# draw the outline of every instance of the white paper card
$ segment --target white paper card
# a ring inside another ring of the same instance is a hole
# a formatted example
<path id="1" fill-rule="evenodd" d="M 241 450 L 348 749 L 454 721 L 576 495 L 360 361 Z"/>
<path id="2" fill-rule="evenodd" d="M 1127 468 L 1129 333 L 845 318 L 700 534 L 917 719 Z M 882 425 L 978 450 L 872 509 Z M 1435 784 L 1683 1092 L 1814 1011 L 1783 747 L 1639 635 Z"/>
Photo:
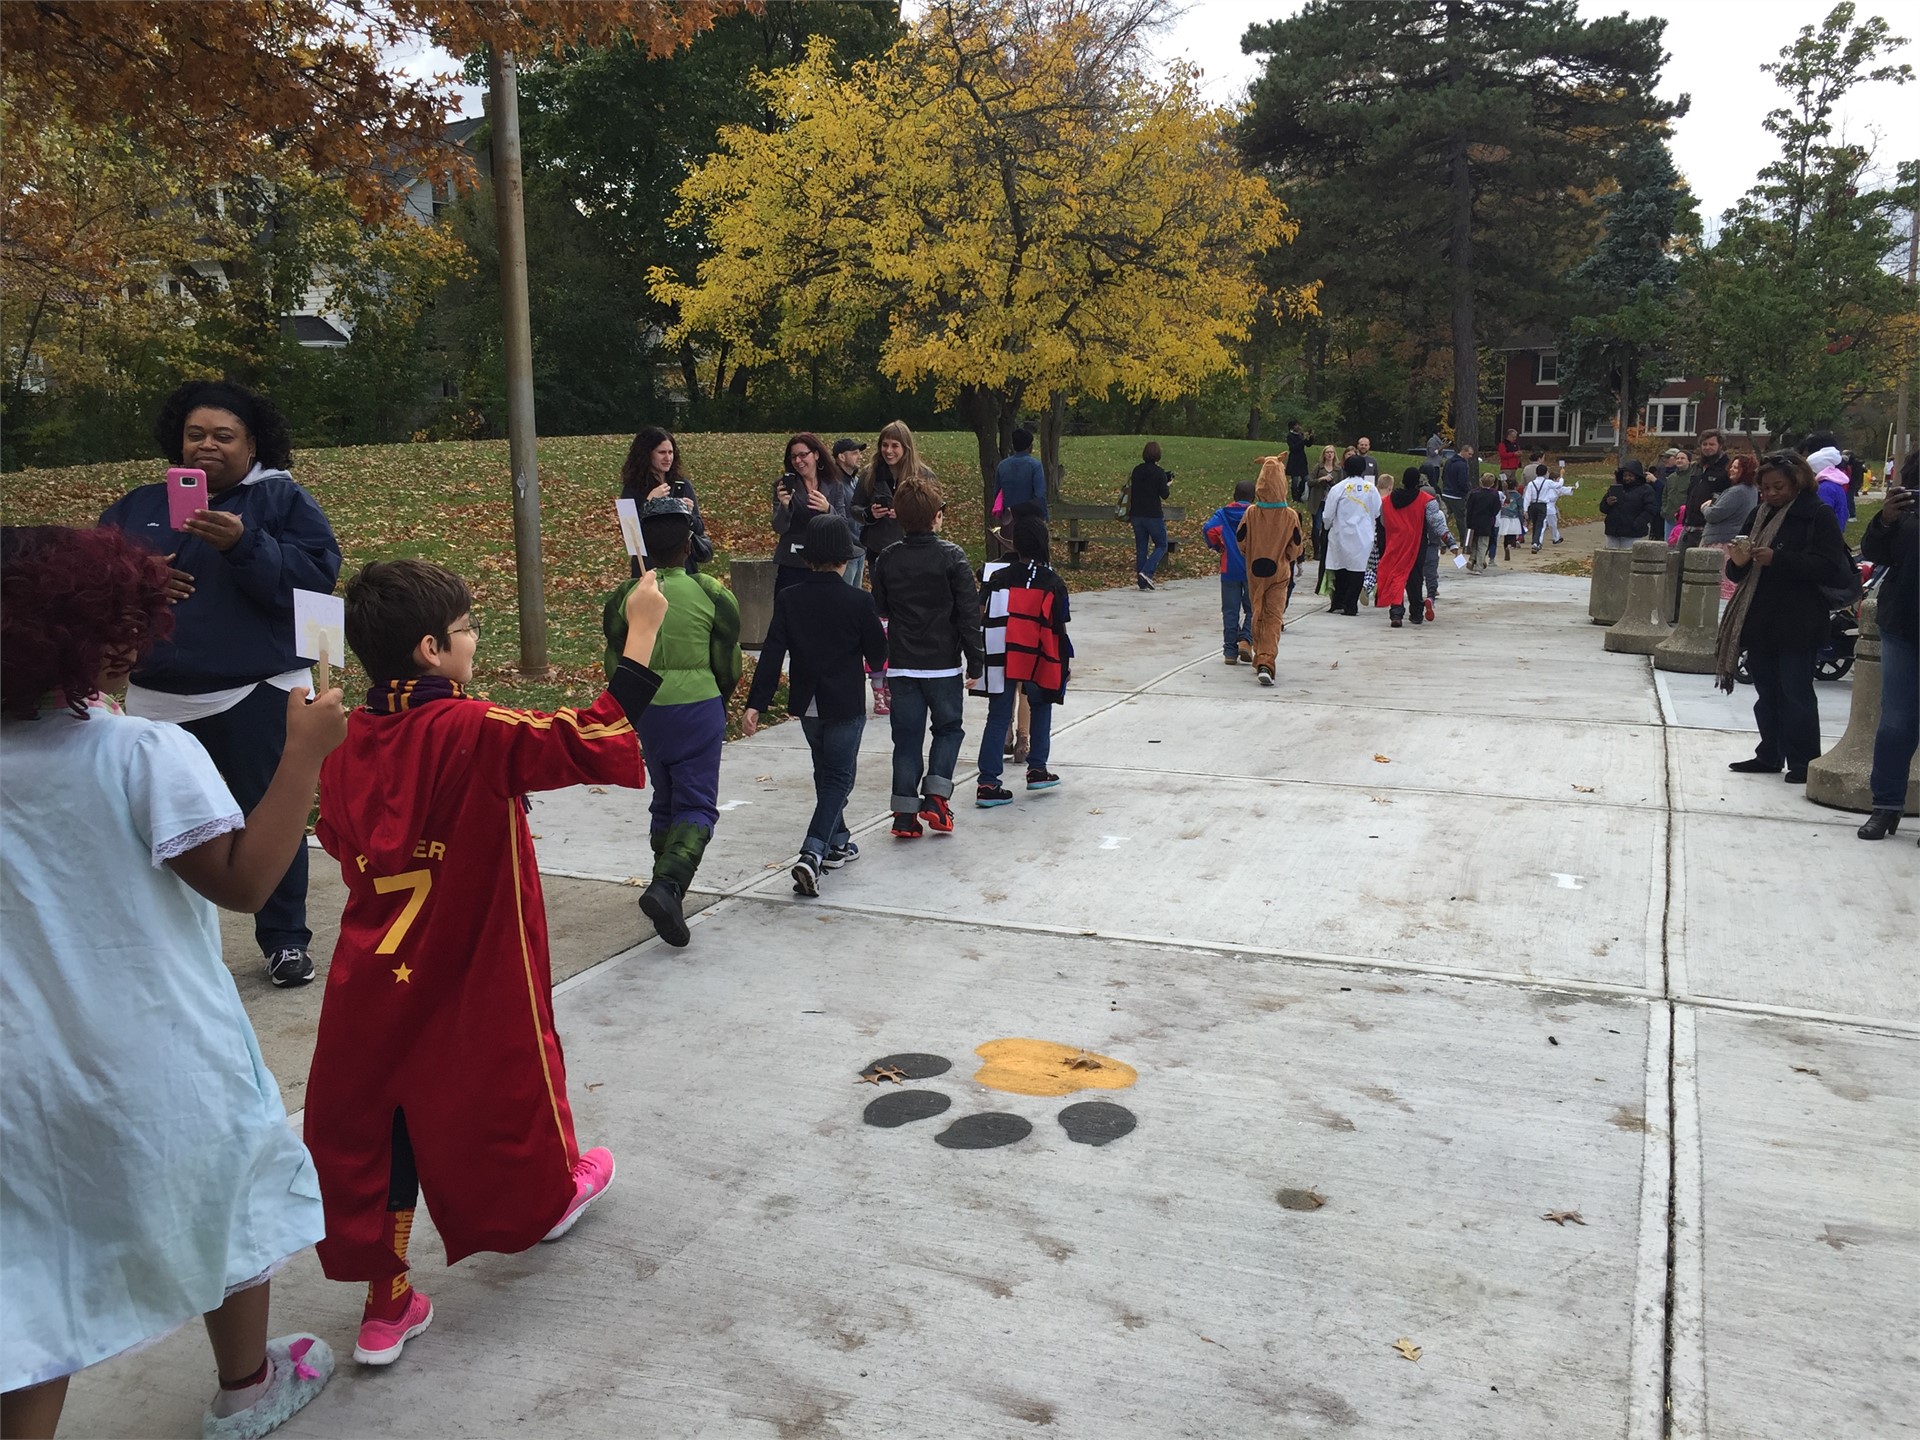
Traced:
<path id="1" fill-rule="evenodd" d="M 344 600 L 339 596 L 295 588 L 292 592 L 294 609 L 294 648 L 297 656 L 324 666 L 339 666 L 345 663 Z"/>
<path id="2" fill-rule="evenodd" d="M 1452 558 L 1452 562 L 1457 569 L 1466 569 L 1468 565 L 1468 560 L 1466 556 L 1456 553 Z"/>
<path id="3" fill-rule="evenodd" d="M 630 557 L 638 559 L 645 558 L 646 553 L 636 501 L 630 498 L 620 498 L 615 501 L 617 518 L 626 550 Z"/>
<path id="4" fill-rule="evenodd" d="M 1010 562 L 1006 561 L 989 561 L 982 565 L 982 581 L 990 580 L 996 573 L 1006 568 Z"/>

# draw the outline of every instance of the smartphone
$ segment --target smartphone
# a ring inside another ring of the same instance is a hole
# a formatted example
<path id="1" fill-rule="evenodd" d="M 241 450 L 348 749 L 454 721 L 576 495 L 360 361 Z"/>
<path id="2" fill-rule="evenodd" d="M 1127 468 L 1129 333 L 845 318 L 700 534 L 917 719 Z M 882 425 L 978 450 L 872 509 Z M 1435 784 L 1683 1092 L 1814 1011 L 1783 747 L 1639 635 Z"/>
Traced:
<path id="1" fill-rule="evenodd" d="M 186 522 L 199 510 L 208 508 L 205 473 L 202 469 L 174 467 L 167 470 L 166 477 L 169 524 L 174 531 L 182 531 Z"/>

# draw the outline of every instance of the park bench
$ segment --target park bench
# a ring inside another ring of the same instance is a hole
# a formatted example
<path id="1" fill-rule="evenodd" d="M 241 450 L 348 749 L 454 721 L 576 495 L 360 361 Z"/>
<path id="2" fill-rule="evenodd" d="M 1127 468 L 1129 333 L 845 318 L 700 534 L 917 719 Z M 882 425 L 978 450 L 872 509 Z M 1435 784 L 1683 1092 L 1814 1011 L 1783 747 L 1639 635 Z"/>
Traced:
<path id="1" fill-rule="evenodd" d="M 1087 504 L 1062 501 L 1049 506 L 1050 519 L 1056 523 L 1064 519 L 1068 525 L 1065 541 L 1070 569 L 1081 569 L 1085 549 L 1096 542 L 1133 544 L 1130 531 L 1125 537 L 1082 534 L 1081 521 L 1126 524 L 1115 518 L 1113 504 Z M 1184 507 L 1168 504 L 1163 506 L 1164 518 L 1170 523 L 1185 520 Z M 1168 552 L 1172 555 L 1179 542 L 1170 534 L 1168 538 Z"/>

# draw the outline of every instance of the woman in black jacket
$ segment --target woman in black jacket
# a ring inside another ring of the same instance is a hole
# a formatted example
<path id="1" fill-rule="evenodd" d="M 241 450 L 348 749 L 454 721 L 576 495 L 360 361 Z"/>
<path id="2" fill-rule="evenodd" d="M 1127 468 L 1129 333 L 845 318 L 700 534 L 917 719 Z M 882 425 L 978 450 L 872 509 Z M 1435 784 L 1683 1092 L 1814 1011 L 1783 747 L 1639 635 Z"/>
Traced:
<path id="1" fill-rule="evenodd" d="M 1629 458 L 1615 471 L 1615 481 L 1600 502 L 1607 549 L 1629 549 L 1637 540 L 1661 537 L 1656 533 L 1660 516 L 1660 490 L 1647 482 L 1644 466 L 1639 460 Z"/>
<path id="2" fill-rule="evenodd" d="M 1904 808 L 1913 756 L 1920 747 L 1920 514 L 1916 510 L 1916 485 L 1920 483 L 1920 453 L 1910 452 L 1901 468 L 1899 487 L 1889 487 L 1884 505 L 1861 537 L 1861 555 L 1886 570 L 1877 601 L 1881 646 L 1881 709 L 1870 776 L 1871 814 L 1856 832 L 1861 839 L 1876 840 L 1896 832 Z"/>
<path id="3" fill-rule="evenodd" d="M 1163 504 L 1170 493 L 1171 472 L 1160 468 L 1161 448 L 1157 442 L 1148 442 L 1143 449 L 1143 462 L 1131 472 L 1129 484 L 1128 517 L 1134 531 L 1136 546 L 1136 587 L 1147 592 L 1156 589 L 1153 578 L 1168 549 Z M 1304 455 L 1302 451 L 1301 459 L 1304 473 Z"/>
<path id="4" fill-rule="evenodd" d="M 1815 476 L 1803 458 L 1791 452 L 1776 452 L 1763 458 L 1758 473 L 1759 504 L 1749 536 L 1736 537 L 1729 549 L 1726 573 L 1738 586 L 1721 622 L 1716 662 L 1716 683 L 1731 694 L 1739 655 L 1744 650 L 1756 694 L 1754 711 L 1760 737 L 1755 756 L 1728 766 L 1737 773 L 1778 773 L 1784 764 L 1787 784 L 1805 783 L 1807 764 L 1821 753 L 1819 715 L 1814 686 L 1814 657 L 1827 638 L 1831 605 L 1822 587 L 1845 588 L 1853 573 L 1853 562 L 1833 514 L 1817 497 Z"/>
<path id="5" fill-rule="evenodd" d="M 693 508 L 693 536 L 685 568 L 689 574 L 697 573 L 700 563 L 713 557 L 713 547 L 702 518 L 694 488 L 683 472 L 676 442 L 671 434 L 658 427 L 649 426 L 642 429 L 631 444 L 621 470 L 621 498 L 634 500 L 637 508 L 650 498 L 667 495 L 687 500 Z M 632 572 L 636 577 L 642 572 L 638 558 L 632 560 Z"/>

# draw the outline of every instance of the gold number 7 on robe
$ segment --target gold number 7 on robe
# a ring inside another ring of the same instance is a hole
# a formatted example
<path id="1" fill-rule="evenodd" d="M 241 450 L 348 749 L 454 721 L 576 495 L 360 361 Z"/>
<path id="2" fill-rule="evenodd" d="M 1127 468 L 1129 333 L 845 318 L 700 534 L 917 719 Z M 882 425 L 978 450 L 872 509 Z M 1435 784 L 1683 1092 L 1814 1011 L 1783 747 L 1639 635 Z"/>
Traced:
<path id="1" fill-rule="evenodd" d="M 411 891 L 406 903 L 376 949 L 377 955 L 389 955 L 396 952 L 416 919 L 432 887 L 432 873 L 425 868 L 374 879 L 374 890 L 381 895 L 403 890 Z"/>

